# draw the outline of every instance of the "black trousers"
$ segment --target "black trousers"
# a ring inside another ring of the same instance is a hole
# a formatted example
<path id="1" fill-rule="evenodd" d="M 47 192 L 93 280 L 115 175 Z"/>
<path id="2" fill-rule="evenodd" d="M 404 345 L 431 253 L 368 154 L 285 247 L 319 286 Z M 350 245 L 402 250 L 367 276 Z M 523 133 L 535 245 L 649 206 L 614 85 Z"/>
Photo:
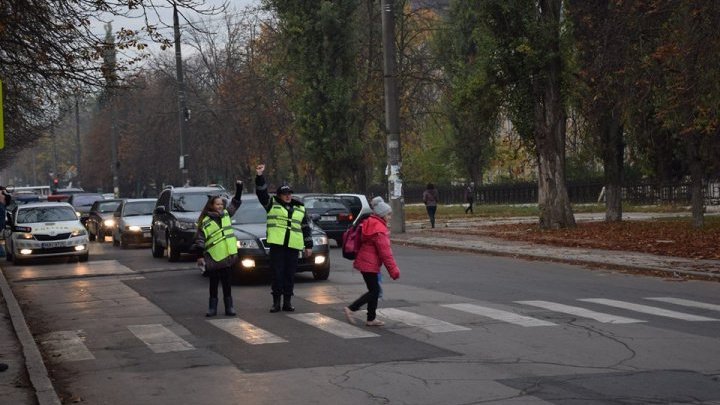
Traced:
<path id="1" fill-rule="evenodd" d="M 231 276 L 232 270 L 228 267 L 214 270 L 209 270 L 208 275 L 210 283 L 209 284 L 209 292 L 210 298 L 218 298 L 218 285 L 222 282 L 223 297 L 231 297 Z"/>
<path id="2" fill-rule="evenodd" d="M 468 212 L 473 213 L 473 205 L 474 201 L 468 201 L 468 206 L 465 210 L 466 215 Z"/>
<path id="3" fill-rule="evenodd" d="M 437 206 L 426 206 L 426 208 L 430 221 L 432 229 L 433 228 L 435 227 L 435 217 Z"/>
<path id="4" fill-rule="evenodd" d="M 272 270 L 272 279 L 271 290 L 273 295 L 293 295 L 294 285 L 294 277 L 296 272 L 299 255 L 299 250 L 277 245 L 270 245 L 270 249 L 269 253 Z"/>
<path id="5" fill-rule="evenodd" d="M 376 317 L 376 312 L 380 290 L 378 273 L 365 272 L 361 272 L 361 273 L 369 291 L 361 296 L 348 307 L 352 312 L 359 310 L 363 305 L 367 304 L 367 321 L 373 321 Z"/>

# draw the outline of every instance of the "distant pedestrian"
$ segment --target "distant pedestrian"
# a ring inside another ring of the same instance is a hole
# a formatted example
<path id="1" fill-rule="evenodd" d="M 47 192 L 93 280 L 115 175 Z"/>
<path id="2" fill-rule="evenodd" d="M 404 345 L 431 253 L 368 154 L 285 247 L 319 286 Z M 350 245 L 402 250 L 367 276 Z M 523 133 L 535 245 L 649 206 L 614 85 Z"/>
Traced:
<path id="1" fill-rule="evenodd" d="M 198 258 L 198 265 L 204 267 L 209 279 L 209 307 L 206 317 L 212 317 L 217 315 L 218 297 L 218 284 L 222 284 L 225 312 L 226 316 L 236 316 L 231 291 L 231 282 L 232 270 L 238 260 L 237 242 L 231 223 L 231 218 L 241 204 L 241 198 L 243 187 L 243 181 L 237 181 L 235 195 L 226 208 L 224 198 L 219 195 L 210 196 L 198 219 L 198 228 L 196 234 L 195 248 L 203 252 L 202 256 Z"/>
<path id="2" fill-rule="evenodd" d="M 349 323 L 354 324 L 352 313 L 360 309 L 363 305 L 367 305 L 367 311 L 366 326 L 383 326 L 384 322 L 376 319 L 376 312 L 380 290 L 379 273 L 383 264 L 393 280 L 398 280 L 400 272 L 392 253 L 387 222 L 391 218 L 392 210 L 386 202 L 378 202 L 374 208 L 374 213 L 363 223 L 362 232 L 362 242 L 358 253 L 352 267 L 360 271 L 367 287 L 368 291 L 348 306 L 343 309 L 345 315 Z"/>
<path id="3" fill-rule="evenodd" d="M 426 189 L 423 193 L 423 201 L 426 207 L 427 212 L 430 220 L 431 228 L 435 228 L 435 216 L 437 207 L 437 203 L 439 198 L 438 192 L 433 183 L 428 183 Z"/>
<path id="4" fill-rule="evenodd" d="M 270 198 L 264 176 L 265 164 L 259 164 L 256 168 L 256 176 L 255 181 L 257 197 L 267 212 L 267 243 L 269 247 L 270 262 L 272 269 L 272 280 L 271 291 L 273 302 L 270 312 L 275 313 L 281 311 L 294 311 L 291 301 L 294 291 L 294 279 L 299 257 L 304 251 L 304 257 L 309 257 L 312 253 L 313 244 L 310 225 L 303 203 L 292 198 L 293 190 L 287 185 L 283 185 L 276 190 L 276 197 Z M 283 300 L 282 309 L 280 305 L 281 296 Z"/>
<path id="5" fill-rule="evenodd" d="M 474 214 L 473 210 L 474 196 L 474 183 L 471 182 L 466 188 L 464 194 L 465 192 L 465 202 L 468 203 L 468 207 L 465 210 L 465 214 L 470 213 L 470 214 Z"/>

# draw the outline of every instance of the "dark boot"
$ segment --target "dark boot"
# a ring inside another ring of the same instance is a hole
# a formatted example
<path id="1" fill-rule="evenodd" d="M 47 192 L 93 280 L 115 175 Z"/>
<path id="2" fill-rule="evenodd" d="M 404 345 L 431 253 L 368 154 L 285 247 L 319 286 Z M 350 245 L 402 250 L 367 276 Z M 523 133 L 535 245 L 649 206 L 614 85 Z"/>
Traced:
<path id="1" fill-rule="evenodd" d="M 233 306 L 233 301 L 232 297 L 224 297 L 225 315 L 228 316 L 236 316 L 236 313 Z"/>
<path id="2" fill-rule="evenodd" d="M 213 317 L 217 315 L 218 298 L 210 298 L 209 301 L 209 308 L 207 314 L 206 312 L 206 317 Z"/>
<path id="3" fill-rule="evenodd" d="M 273 304 L 270 310 L 271 313 L 275 313 L 280 311 L 280 304 L 281 296 L 279 295 L 273 295 Z"/>
<path id="4" fill-rule="evenodd" d="M 291 295 L 284 295 L 283 298 L 283 303 L 282 310 L 288 312 L 292 312 L 296 309 L 292 306 L 291 301 Z"/>

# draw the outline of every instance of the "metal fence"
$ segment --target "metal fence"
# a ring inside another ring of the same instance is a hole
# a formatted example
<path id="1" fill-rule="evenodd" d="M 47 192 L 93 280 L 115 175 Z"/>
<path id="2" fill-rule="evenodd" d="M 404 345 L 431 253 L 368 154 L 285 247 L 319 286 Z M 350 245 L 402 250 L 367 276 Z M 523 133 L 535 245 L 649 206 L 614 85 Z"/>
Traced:
<path id="1" fill-rule="evenodd" d="M 635 205 L 689 204 L 691 200 L 691 190 L 690 183 L 663 184 L 653 183 L 640 183 L 624 186 L 622 192 L 622 200 Z M 519 183 L 502 185 L 484 185 L 475 188 L 475 204 L 536 204 L 538 200 L 538 194 L 537 183 Z M 598 203 L 603 187 L 602 182 L 572 182 L 567 184 L 570 201 L 575 204 L 588 203 Z M 457 204 L 464 203 L 464 186 L 451 186 L 435 185 L 439 193 L 441 204 Z M 720 181 L 706 183 L 703 189 L 706 205 L 720 205 Z M 425 185 L 405 185 L 404 190 L 405 203 L 422 203 L 422 196 Z M 377 195 L 387 198 L 387 186 L 377 185 L 369 188 L 368 193 L 370 197 Z"/>

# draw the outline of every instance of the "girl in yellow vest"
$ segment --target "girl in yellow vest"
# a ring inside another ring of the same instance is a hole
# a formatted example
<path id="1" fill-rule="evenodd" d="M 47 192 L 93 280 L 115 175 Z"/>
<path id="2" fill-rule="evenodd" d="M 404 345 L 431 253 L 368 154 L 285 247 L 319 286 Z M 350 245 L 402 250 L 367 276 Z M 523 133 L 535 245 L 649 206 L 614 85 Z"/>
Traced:
<path id="1" fill-rule="evenodd" d="M 210 282 L 209 291 L 209 308 L 206 316 L 211 317 L 217 315 L 218 297 L 218 285 L 222 283 L 225 311 L 226 316 L 235 316 L 231 291 L 231 277 L 233 268 L 238 261 L 237 248 L 237 243 L 231 223 L 231 218 L 241 204 L 241 197 L 243 185 L 242 181 L 237 181 L 235 195 L 226 209 L 224 199 L 220 196 L 210 196 L 198 219 L 198 225 L 195 246 L 204 253 L 198 259 L 198 265 L 204 266 L 209 277 Z"/>

